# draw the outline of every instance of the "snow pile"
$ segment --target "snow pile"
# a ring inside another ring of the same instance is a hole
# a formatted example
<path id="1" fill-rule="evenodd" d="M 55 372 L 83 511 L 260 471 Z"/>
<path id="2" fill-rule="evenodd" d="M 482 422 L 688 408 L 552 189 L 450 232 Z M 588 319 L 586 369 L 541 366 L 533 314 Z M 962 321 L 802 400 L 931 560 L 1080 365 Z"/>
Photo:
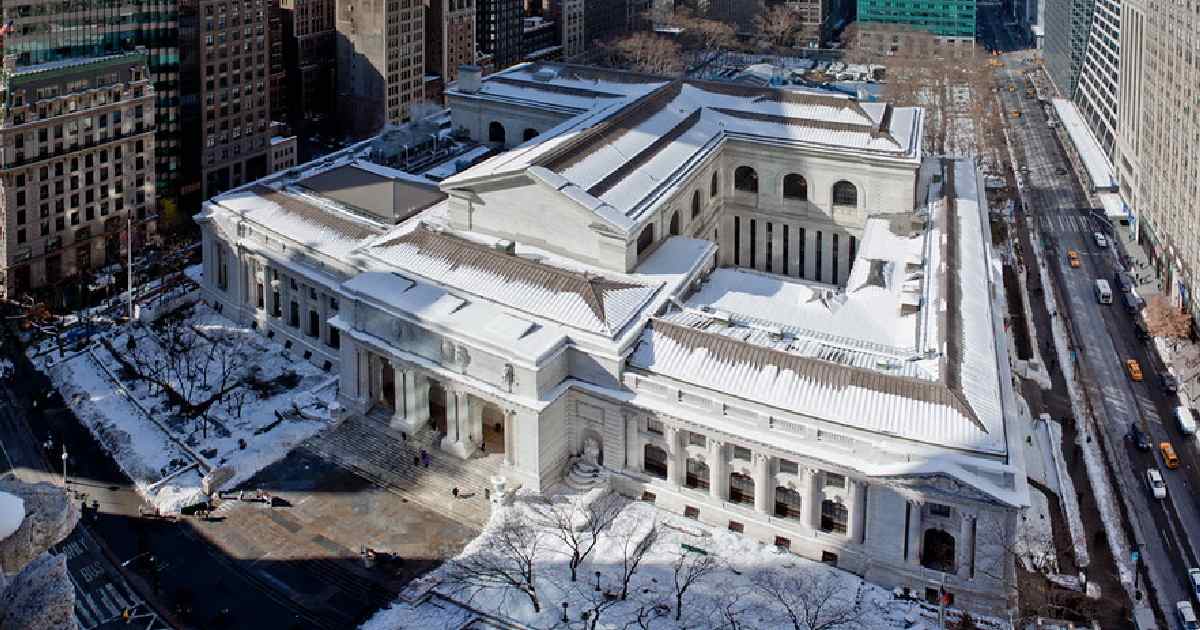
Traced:
<path id="1" fill-rule="evenodd" d="M 7 492 L 0 492 L 0 540 L 6 539 L 19 529 L 26 515 L 23 499 Z"/>
<path id="2" fill-rule="evenodd" d="M 569 620 L 595 628 L 653 627 L 658 628 L 726 627 L 735 617 L 739 627 L 768 628 L 792 627 L 784 608 L 763 585 L 769 579 L 793 605 L 802 593 L 822 592 L 823 616 L 840 610 L 864 629 L 907 628 L 931 630 L 937 627 L 936 610 L 924 604 L 894 597 L 891 592 L 849 573 L 752 540 L 744 536 L 670 514 L 645 503 L 621 501 L 620 512 L 592 552 L 579 566 L 577 582 L 570 581 L 570 548 L 562 539 L 561 531 L 546 524 L 538 498 L 522 492 L 510 507 L 496 506 L 485 530 L 454 559 L 418 581 L 392 606 L 377 613 L 362 626 L 362 630 L 388 630 L 424 627 L 465 627 L 472 619 L 493 620 L 528 628 L 563 627 L 564 603 Z M 536 611 L 528 594 L 511 584 L 466 584 L 455 574 L 483 558 L 509 556 L 500 550 L 511 547 L 512 538 L 503 532 L 513 525 L 527 529 L 522 554 L 532 553 L 534 586 L 540 610 Z M 677 567 L 700 565 L 707 558 L 714 562 L 712 570 L 694 581 L 683 597 L 680 618 L 676 620 Z M 630 580 L 627 600 L 619 599 L 629 551 L 645 545 L 645 554 Z M 994 620 L 984 620 L 980 627 L 998 627 Z"/>
<path id="3" fill-rule="evenodd" d="M 224 487 L 231 488 L 288 453 L 296 445 L 327 427 L 336 404 L 336 378 L 286 352 L 282 346 L 213 312 L 203 303 L 181 311 L 182 321 L 157 329 L 153 327 L 117 328 L 97 336 L 86 351 L 52 363 L 52 354 L 34 359 L 37 366 L 47 373 L 69 406 L 130 477 L 142 495 L 162 512 L 175 511 L 203 500 L 202 477 L 217 466 L 231 469 L 233 474 Z M 178 362 L 179 346 L 171 345 L 184 337 L 194 359 Z M 133 375 L 130 365 L 151 376 L 154 383 Z M 194 407 L 188 413 L 181 412 L 180 401 Z M 168 386 L 173 396 L 163 393 Z"/>

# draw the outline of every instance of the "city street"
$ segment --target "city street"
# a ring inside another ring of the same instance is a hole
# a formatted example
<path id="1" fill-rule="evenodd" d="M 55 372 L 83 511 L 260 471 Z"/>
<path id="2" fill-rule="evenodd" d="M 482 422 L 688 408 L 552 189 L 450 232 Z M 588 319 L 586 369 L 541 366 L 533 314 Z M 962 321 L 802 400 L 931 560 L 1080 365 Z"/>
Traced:
<path id="1" fill-rule="evenodd" d="M 1137 338 L 1134 317 L 1117 297 L 1111 305 L 1098 304 L 1093 281 L 1103 278 L 1115 286 L 1114 273 L 1119 268 L 1114 247 L 1098 247 L 1093 234 L 1109 229 L 1103 220 L 1095 218 L 1090 209 L 1094 205 L 1079 185 L 1073 165 L 1062 150 L 1056 129 L 1049 127 L 1041 101 L 1026 96 L 1026 72 L 1040 72 L 1040 68 L 1010 63 L 1000 84 L 1005 111 L 1020 111 L 1020 118 L 1008 118 L 1024 188 L 1025 218 L 1038 226 L 1051 272 L 1060 288 L 1078 353 L 1077 367 L 1100 430 L 1119 460 L 1110 463 L 1128 513 L 1135 517 L 1134 530 L 1155 597 L 1153 602 L 1165 618 L 1174 621 L 1174 602 L 1192 597 L 1185 570 L 1197 564 L 1193 541 L 1200 532 L 1200 515 L 1190 489 L 1198 479 L 1195 464 L 1196 447 L 1194 440 L 1181 434 L 1172 417 L 1176 398 L 1159 388 L 1158 377 L 1162 369 L 1148 346 Z M 1146 469 L 1158 468 L 1167 478 L 1168 499 L 1155 501 L 1147 490 Z M 1178 470 L 1167 470 L 1157 444 L 1170 441 L 1180 453 L 1182 464 Z M 1154 447 L 1143 453 L 1127 437 L 1134 422 L 1148 434 Z M 1126 371 L 1125 360 L 1138 360 L 1146 377 L 1135 383 Z M 1078 269 L 1068 266 L 1067 250 L 1077 251 L 1082 262 Z M 1018 87 L 1010 93 L 1004 82 Z"/>

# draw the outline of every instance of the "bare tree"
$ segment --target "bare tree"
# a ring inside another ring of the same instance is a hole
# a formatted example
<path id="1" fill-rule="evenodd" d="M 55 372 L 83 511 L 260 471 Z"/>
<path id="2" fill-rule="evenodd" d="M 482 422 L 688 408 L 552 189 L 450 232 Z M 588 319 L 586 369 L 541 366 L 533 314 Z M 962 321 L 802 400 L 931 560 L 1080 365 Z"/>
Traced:
<path id="1" fill-rule="evenodd" d="M 802 23 L 801 13 L 795 8 L 786 4 L 778 4 L 755 15 L 755 24 L 756 30 L 764 43 L 773 48 L 785 48 L 793 45 L 795 35 Z"/>
<path id="2" fill-rule="evenodd" d="M 601 535 L 610 528 L 625 506 L 625 500 L 610 491 L 589 502 L 577 501 L 570 497 L 558 501 L 543 495 L 533 502 L 532 508 L 538 514 L 550 537 L 557 539 L 565 548 L 565 552 L 569 557 L 569 565 L 572 583 L 577 581 L 577 569 L 592 553 L 601 539 Z"/>
<path id="3" fill-rule="evenodd" d="M 469 602 L 485 592 L 500 589 L 505 598 L 511 588 L 526 595 L 535 613 L 540 613 L 541 607 L 535 581 L 535 562 L 543 544 L 543 537 L 540 531 L 511 510 L 500 516 L 501 520 L 488 541 L 487 545 L 476 553 L 451 561 L 445 575 L 447 584 Z"/>
<path id="4" fill-rule="evenodd" d="M 1192 319 L 1190 314 L 1171 304 L 1169 300 L 1161 294 L 1156 294 L 1151 297 L 1144 310 L 1144 317 L 1148 331 L 1153 335 L 1177 339 L 1190 337 L 1192 328 Z"/>
<path id="5" fill-rule="evenodd" d="M 648 529 L 644 530 L 641 523 L 635 522 L 616 534 L 621 540 L 622 560 L 621 586 L 620 600 L 627 600 L 630 583 L 633 577 L 637 572 L 643 560 L 656 542 L 659 534 L 658 526 L 656 521 L 650 521 Z"/>
<path id="6" fill-rule="evenodd" d="M 739 630 L 755 627 L 747 621 L 745 616 L 755 607 L 744 588 L 735 590 L 723 592 L 714 604 L 711 626 L 723 630 Z"/>
<path id="7" fill-rule="evenodd" d="M 761 570 L 750 579 L 753 586 L 781 609 L 779 613 L 779 624 L 790 624 L 793 630 L 836 630 L 860 627 L 862 615 L 852 594 L 848 593 L 844 582 L 833 572 L 799 569 L 786 572 L 770 570 Z"/>
<path id="8" fill-rule="evenodd" d="M 666 37 L 647 31 L 637 31 L 615 40 L 605 47 L 607 62 L 611 65 L 645 73 L 669 75 L 677 74 L 682 68 L 682 49 L 676 42 Z"/>
<path id="9" fill-rule="evenodd" d="M 683 601 L 689 589 L 717 570 L 719 566 L 714 556 L 706 553 L 683 552 L 673 564 L 673 583 L 675 603 L 675 621 L 680 621 L 683 610 Z"/>

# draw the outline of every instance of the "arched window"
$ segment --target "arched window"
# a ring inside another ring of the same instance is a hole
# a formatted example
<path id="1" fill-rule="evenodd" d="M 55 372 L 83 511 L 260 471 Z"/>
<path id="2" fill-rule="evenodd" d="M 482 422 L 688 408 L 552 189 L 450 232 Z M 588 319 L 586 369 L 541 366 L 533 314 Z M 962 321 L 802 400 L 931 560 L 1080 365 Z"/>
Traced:
<path id="1" fill-rule="evenodd" d="M 956 562 L 955 549 L 956 545 L 954 537 L 946 531 L 939 529 L 930 529 L 925 532 L 921 556 L 921 565 L 927 568 L 948 573 L 954 573 Z"/>
<path id="2" fill-rule="evenodd" d="M 806 200 L 808 192 L 807 187 L 807 183 L 804 177 L 798 174 L 787 174 L 783 181 L 783 197 L 800 200 Z"/>
<path id="3" fill-rule="evenodd" d="M 833 190 L 833 205 L 838 206 L 858 207 L 857 196 L 857 189 L 854 184 L 844 180 L 834 183 Z"/>
<path id="4" fill-rule="evenodd" d="M 672 215 L 670 220 L 669 229 L 669 235 L 675 236 L 680 234 L 680 225 L 679 212 L 676 210 Z"/>
<path id="5" fill-rule="evenodd" d="M 691 217 L 694 221 L 700 214 L 701 210 L 701 198 L 699 190 L 693 191 L 691 206 L 692 212 Z"/>
<path id="6" fill-rule="evenodd" d="M 710 197 L 715 197 L 719 194 L 720 186 L 719 172 L 715 171 L 712 174 L 710 186 Z"/>
<path id="7" fill-rule="evenodd" d="M 836 501 L 830 500 L 823 500 L 821 507 L 821 518 L 820 529 L 825 532 L 832 533 L 845 534 L 847 530 L 848 514 L 847 508 L 842 504 Z"/>
<path id="8" fill-rule="evenodd" d="M 650 247 L 654 241 L 654 236 L 653 225 L 647 225 L 640 234 L 637 241 L 637 252 L 639 256 L 645 252 Z"/>
<path id="9" fill-rule="evenodd" d="M 492 121 L 489 125 L 489 142 L 503 144 L 506 142 L 506 132 L 503 124 L 497 121 Z"/>
<path id="10" fill-rule="evenodd" d="M 758 193 L 758 180 L 756 171 L 752 168 L 748 166 L 740 166 L 735 170 L 734 177 L 734 186 L 736 190 L 754 193 Z"/>
<path id="11" fill-rule="evenodd" d="M 536 129 L 530 128 L 526 128 L 523 133 L 523 141 L 528 141 L 536 137 L 539 133 Z"/>
<path id="12" fill-rule="evenodd" d="M 665 450 L 652 444 L 646 444 L 643 451 L 643 471 L 660 479 L 667 479 L 667 454 Z"/>

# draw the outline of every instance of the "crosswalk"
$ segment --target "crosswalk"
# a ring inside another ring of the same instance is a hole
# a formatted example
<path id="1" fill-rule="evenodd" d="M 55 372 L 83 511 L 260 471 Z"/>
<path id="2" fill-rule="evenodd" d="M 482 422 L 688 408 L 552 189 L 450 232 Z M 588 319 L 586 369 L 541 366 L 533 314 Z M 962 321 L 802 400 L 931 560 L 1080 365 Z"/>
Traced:
<path id="1" fill-rule="evenodd" d="M 1091 219 L 1085 216 L 1077 214 L 1043 214 L 1041 217 L 1041 226 L 1044 231 L 1055 233 L 1089 233 L 1097 231 Z"/>
<path id="2" fill-rule="evenodd" d="M 97 630 L 123 628 L 132 623 L 145 630 L 164 630 L 168 628 L 131 588 L 127 582 L 112 572 L 88 534 L 78 528 L 54 550 L 67 558 L 68 574 L 75 589 L 74 611 L 78 627 L 84 630 Z"/>

